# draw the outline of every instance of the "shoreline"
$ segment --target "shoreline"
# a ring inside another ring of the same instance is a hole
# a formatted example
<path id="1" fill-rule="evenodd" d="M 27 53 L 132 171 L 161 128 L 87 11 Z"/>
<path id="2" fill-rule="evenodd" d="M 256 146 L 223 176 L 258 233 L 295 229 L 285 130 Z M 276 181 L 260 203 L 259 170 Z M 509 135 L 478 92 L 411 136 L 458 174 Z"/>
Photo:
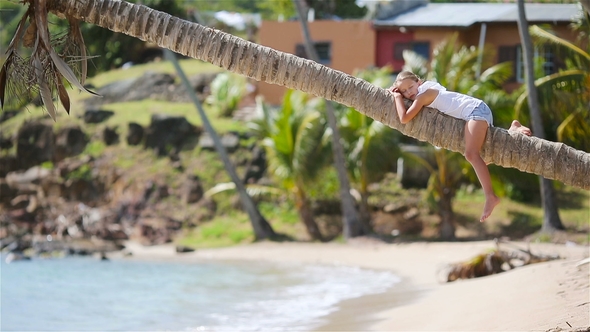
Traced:
<path id="1" fill-rule="evenodd" d="M 149 247 L 128 243 L 126 250 L 133 253 L 133 259 L 178 259 L 182 261 L 227 261 L 236 260 L 353 266 L 367 269 L 391 271 L 402 280 L 383 293 L 368 295 L 344 301 L 338 304 L 338 310 L 322 318 L 325 323 L 317 327 L 315 331 L 435 331 L 479 330 L 494 331 L 586 331 L 590 326 L 590 290 L 588 285 L 589 273 L 588 264 L 576 265 L 581 260 L 590 256 L 589 246 L 570 246 L 554 244 L 530 244 L 531 251 L 536 254 L 559 255 L 561 259 L 543 263 L 533 264 L 495 275 L 479 278 L 455 281 L 451 283 L 438 283 L 437 273 L 440 268 L 448 264 L 467 260 L 495 246 L 494 241 L 458 242 L 426 242 L 387 244 L 367 239 L 354 239 L 345 244 L 333 243 L 281 243 L 265 242 L 214 249 L 198 249 L 194 252 L 177 254 L 173 245 Z M 526 250 L 528 243 L 511 242 L 511 244 Z M 514 248 L 500 245 L 503 250 Z"/>

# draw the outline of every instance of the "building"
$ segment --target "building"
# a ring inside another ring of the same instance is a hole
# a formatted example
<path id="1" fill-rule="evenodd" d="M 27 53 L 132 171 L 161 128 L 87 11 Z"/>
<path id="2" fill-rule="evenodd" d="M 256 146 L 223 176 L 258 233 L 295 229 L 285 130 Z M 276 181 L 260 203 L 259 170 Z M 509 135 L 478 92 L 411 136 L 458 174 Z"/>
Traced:
<path id="1" fill-rule="evenodd" d="M 430 60 L 435 46 L 453 33 L 458 32 L 458 43 L 468 46 L 482 46 L 487 49 L 492 48 L 496 55 L 496 63 L 512 61 L 514 65 L 514 80 L 506 87 L 509 91 L 523 82 L 523 69 L 518 28 L 518 11 L 516 3 L 430 3 L 424 0 L 397 0 L 379 3 L 374 10 L 376 18 L 372 21 L 350 20 L 309 22 L 310 32 L 321 58 L 322 63 L 335 69 L 351 74 L 355 71 L 373 66 L 382 67 L 388 65 L 396 72 L 400 71 L 404 64 L 402 55 L 404 50 L 412 50 Z M 578 4 L 528 3 L 524 7 L 529 25 L 547 25 L 559 36 L 571 41 L 575 40 L 573 32 L 569 29 L 569 25 L 582 11 Z M 260 44 L 285 52 L 305 57 L 300 23 L 296 21 L 283 22 L 263 21 L 259 32 Z M 270 103 L 280 103 L 285 88 L 260 82 L 259 91 Z M 539 50 L 545 59 L 545 69 L 547 73 L 555 72 L 560 64 L 550 48 Z"/>
<path id="2" fill-rule="evenodd" d="M 356 70 L 366 68 L 375 64 L 375 53 L 376 47 L 375 32 L 372 28 L 372 22 L 367 20 L 345 20 L 341 21 L 323 20 L 309 22 L 309 29 L 315 45 L 321 63 L 334 69 L 351 74 Z M 259 43 L 280 51 L 297 55 L 306 58 L 303 37 L 301 30 L 301 25 L 299 21 L 263 21 L 259 30 Z M 284 87 L 263 82 L 258 82 L 258 92 L 265 97 L 266 101 L 273 104 L 278 104 L 282 102 L 282 97 L 286 91 Z"/>

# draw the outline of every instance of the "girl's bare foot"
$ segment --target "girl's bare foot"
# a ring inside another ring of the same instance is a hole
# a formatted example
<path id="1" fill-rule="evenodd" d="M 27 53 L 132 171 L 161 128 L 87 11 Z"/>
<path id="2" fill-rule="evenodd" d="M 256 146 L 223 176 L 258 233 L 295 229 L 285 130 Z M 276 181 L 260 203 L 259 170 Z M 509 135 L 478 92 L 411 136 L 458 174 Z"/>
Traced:
<path id="1" fill-rule="evenodd" d="M 522 125 L 519 121 L 515 120 L 514 119 L 508 131 L 513 131 L 521 133 L 528 136 L 531 136 L 532 134 L 531 130 L 527 127 Z"/>
<path id="2" fill-rule="evenodd" d="M 486 197 L 486 200 L 481 218 L 480 217 L 480 222 L 484 222 L 491 214 L 494 208 L 500 203 L 500 199 L 496 196 L 494 195 L 490 195 L 492 196 Z"/>

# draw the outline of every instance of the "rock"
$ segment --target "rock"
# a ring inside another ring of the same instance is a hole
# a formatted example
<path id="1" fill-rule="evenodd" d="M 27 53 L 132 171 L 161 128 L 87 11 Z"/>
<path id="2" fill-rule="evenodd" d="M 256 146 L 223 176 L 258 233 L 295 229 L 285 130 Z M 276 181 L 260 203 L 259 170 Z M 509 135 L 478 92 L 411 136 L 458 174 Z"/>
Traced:
<path id="1" fill-rule="evenodd" d="M 26 256 L 21 252 L 13 251 L 15 252 L 10 252 L 6 257 L 5 262 L 8 264 L 17 261 L 29 261 L 31 258 L 27 256 Z"/>
<path id="2" fill-rule="evenodd" d="M 244 178 L 244 183 L 257 183 L 263 176 L 266 169 L 266 154 L 265 149 L 258 146 L 255 146 L 252 151 L 252 156 L 247 165 Z"/>
<path id="3" fill-rule="evenodd" d="M 8 203 L 16 196 L 17 192 L 17 190 L 9 186 L 5 179 L 1 178 L 0 179 L 0 203 L 4 204 Z"/>
<path id="4" fill-rule="evenodd" d="M 8 150 L 12 148 L 14 144 L 13 143 L 11 138 L 6 138 L 2 136 L 0 136 L 0 150 Z"/>
<path id="5" fill-rule="evenodd" d="M 0 113 L 0 123 L 2 123 L 17 115 L 19 111 L 5 110 L 1 112 Z"/>
<path id="6" fill-rule="evenodd" d="M 195 250 L 196 249 L 185 246 L 180 245 L 176 246 L 176 252 L 179 253 L 183 253 L 194 252 Z"/>
<path id="7" fill-rule="evenodd" d="M 12 188 L 17 190 L 24 191 L 36 192 L 38 185 L 45 179 L 51 176 L 51 171 L 45 168 L 39 166 L 35 166 L 30 168 L 24 172 L 12 172 L 6 175 L 6 183 Z"/>
<path id="8" fill-rule="evenodd" d="M 140 125 L 136 123 L 133 122 L 129 122 L 131 123 L 128 123 L 128 133 L 126 138 L 128 145 L 129 145 L 133 146 L 138 145 L 143 141 L 144 135 L 144 128 Z"/>
<path id="9" fill-rule="evenodd" d="M 16 156 L 12 156 L 10 155 L 8 156 L 0 156 L 0 178 L 5 177 L 8 173 L 17 171 L 17 170 L 21 169 L 20 163 Z"/>
<path id="10" fill-rule="evenodd" d="M 52 161 L 55 151 L 55 137 L 52 126 L 39 122 L 28 122 L 19 128 L 17 135 L 17 149 L 16 156 L 21 168 L 28 168 L 35 165 L 38 165 L 46 161 Z"/>
<path id="11" fill-rule="evenodd" d="M 161 114 L 153 114 L 151 120 L 151 125 L 147 128 L 144 146 L 147 148 L 153 148 L 160 157 L 171 153 L 176 153 L 185 147 L 193 148 L 200 133 L 199 129 L 188 122 L 185 117 L 176 116 L 172 116 Z M 172 152 L 167 150 L 172 148 Z"/>
<path id="12" fill-rule="evenodd" d="M 180 194 L 182 202 L 186 204 L 189 204 L 197 202 L 202 198 L 204 194 L 204 190 L 201 182 L 199 176 L 193 175 L 195 176 L 189 176 L 184 182 L 180 189 L 181 193 Z"/>
<path id="13" fill-rule="evenodd" d="M 224 148 L 229 152 L 234 152 L 239 146 L 239 137 L 235 134 L 231 133 L 227 133 L 220 137 L 221 143 Z M 199 139 L 199 147 L 204 150 L 209 150 L 213 151 L 216 149 L 212 138 L 205 132 Z"/>
<path id="14" fill-rule="evenodd" d="M 85 123 L 92 124 L 101 123 L 105 121 L 109 118 L 114 115 L 114 112 L 112 111 L 97 109 L 88 109 L 90 110 L 86 110 L 82 118 Z"/>
<path id="15" fill-rule="evenodd" d="M 116 144 L 119 142 L 119 135 L 117 132 L 116 128 L 105 127 L 102 134 L 102 138 L 105 144 L 108 146 Z"/>
<path id="16" fill-rule="evenodd" d="M 56 136 L 55 147 L 55 154 L 53 159 L 56 163 L 68 157 L 74 156 L 78 155 L 83 152 L 89 140 L 85 133 L 84 133 L 80 127 L 76 126 L 61 128 Z"/>
<path id="17" fill-rule="evenodd" d="M 64 185 L 65 192 L 66 194 L 66 198 L 72 201 L 88 202 L 98 198 L 99 194 L 97 187 L 92 180 L 83 178 L 73 178 L 66 181 Z"/>

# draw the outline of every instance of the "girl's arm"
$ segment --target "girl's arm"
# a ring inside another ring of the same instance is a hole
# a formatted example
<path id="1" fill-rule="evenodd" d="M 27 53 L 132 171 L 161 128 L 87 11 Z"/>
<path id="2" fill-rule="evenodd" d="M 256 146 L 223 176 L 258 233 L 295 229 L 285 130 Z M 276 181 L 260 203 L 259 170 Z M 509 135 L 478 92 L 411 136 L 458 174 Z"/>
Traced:
<path id="1" fill-rule="evenodd" d="M 428 105 L 432 103 L 438 94 L 438 91 L 430 89 L 419 95 L 407 109 L 404 102 L 404 98 L 397 88 L 395 88 L 391 91 L 393 91 L 395 100 L 395 104 L 399 119 L 402 124 L 405 124 L 412 120 L 422 109 L 426 105 Z"/>

